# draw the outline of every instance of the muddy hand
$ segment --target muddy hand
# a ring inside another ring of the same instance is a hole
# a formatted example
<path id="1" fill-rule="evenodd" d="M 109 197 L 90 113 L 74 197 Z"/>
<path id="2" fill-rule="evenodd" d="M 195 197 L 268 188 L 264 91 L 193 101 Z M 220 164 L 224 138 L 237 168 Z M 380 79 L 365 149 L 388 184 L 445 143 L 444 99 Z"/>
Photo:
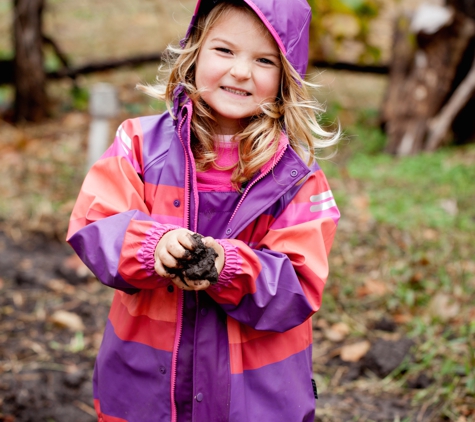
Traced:
<path id="1" fill-rule="evenodd" d="M 205 290 L 210 286 L 210 282 L 207 280 L 191 280 L 186 278 L 185 277 L 183 281 L 177 276 L 171 279 L 174 284 L 179 288 L 185 291 L 194 291 Z"/>
<path id="2" fill-rule="evenodd" d="M 176 276 L 176 274 L 172 274 L 166 269 L 174 269 L 180 267 L 178 260 L 183 259 L 188 255 L 193 248 L 192 239 L 189 237 L 194 233 L 186 229 L 175 229 L 164 234 L 157 245 L 154 253 L 155 263 L 154 267 L 157 274 L 162 277 L 172 278 Z"/>
<path id="3" fill-rule="evenodd" d="M 209 237 L 204 237 L 202 240 L 205 246 L 213 248 L 218 255 L 216 258 L 215 263 L 218 274 L 218 276 L 221 272 L 224 266 L 225 260 L 224 250 L 222 246 L 212 237 L 207 236 Z"/>

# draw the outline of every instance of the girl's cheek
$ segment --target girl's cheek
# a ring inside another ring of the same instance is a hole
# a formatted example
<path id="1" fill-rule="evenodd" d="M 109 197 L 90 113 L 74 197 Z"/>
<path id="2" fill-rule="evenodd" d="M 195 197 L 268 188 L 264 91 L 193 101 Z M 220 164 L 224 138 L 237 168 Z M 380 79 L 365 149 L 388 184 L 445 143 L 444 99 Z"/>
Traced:
<path id="1" fill-rule="evenodd" d="M 267 73 L 262 72 L 257 79 L 258 79 L 257 88 L 267 95 L 269 97 L 275 98 L 277 96 L 279 88 L 280 79 L 279 75 L 272 72 L 265 72 Z"/>

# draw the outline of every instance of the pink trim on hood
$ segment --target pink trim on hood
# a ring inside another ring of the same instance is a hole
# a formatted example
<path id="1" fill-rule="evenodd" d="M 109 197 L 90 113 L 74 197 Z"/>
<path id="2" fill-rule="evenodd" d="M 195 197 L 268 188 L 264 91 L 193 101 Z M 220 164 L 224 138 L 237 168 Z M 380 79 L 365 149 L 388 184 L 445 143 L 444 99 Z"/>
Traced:
<path id="1" fill-rule="evenodd" d="M 201 4 L 201 0 L 198 0 L 194 11 L 193 16 L 197 16 L 198 14 L 199 8 Z"/>
<path id="2" fill-rule="evenodd" d="M 266 17 L 256 5 L 250 0 L 244 0 L 252 9 L 258 16 L 267 28 L 274 38 L 280 49 L 285 56 L 287 53 L 286 49 L 280 37 L 273 26 L 270 23 Z"/>

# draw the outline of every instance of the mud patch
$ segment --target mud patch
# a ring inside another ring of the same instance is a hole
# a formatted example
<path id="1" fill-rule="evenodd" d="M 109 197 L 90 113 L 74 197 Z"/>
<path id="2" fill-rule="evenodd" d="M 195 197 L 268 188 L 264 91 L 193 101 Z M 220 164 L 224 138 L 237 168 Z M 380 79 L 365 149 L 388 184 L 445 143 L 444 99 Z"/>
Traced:
<path id="1" fill-rule="evenodd" d="M 24 237 L 15 243 L 0 231 L 0 422 L 92 422 L 97 420 L 93 407 L 92 397 L 92 377 L 94 362 L 102 337 L 103 328 L 106 321 L 113 290 L 103 286 L 91 277 L 82 277 L 80 285 L 77 277 L 70 280 L 62 276 L 64 264 L 73 253 L 72 249 L 66 244 L 40 236 Z M 50 318 L 60 309 L 78 317 L 83 322 L 84 330 L 78 331 L 66 325 L 59 325 Z"/>
<path id="2" fill-rule="evenodd" d="M 358 394 L 353 391 L 349 391 L 345 394 L 322 394 L 320 399 L 317 402 L 317 408 L 315 422 L 356 421 L 385 422 L 403 420 L 417 420 L 417 412 L 409 407 L 406 400 L 386 394 L 382 394 L 377 397 L 363 393 Z"/>
<path id="3" fill-rule="evenodd" d="M 177 275 L 183 283 L 187 284 L 185 278 L 192 280 L 207 280 L 212 284 L 218 283 L 218 275 L 215 263 L 216 257 L 218 256 L 212 247 L 206 247 L 202 241 L 203 236 L 196 233 L 190 236 L 193 242 L 193 250 L 189 251 L 182 259 L 178 259 L 179 268 L 172 268 L 164 267 L 171 274 Z"/>

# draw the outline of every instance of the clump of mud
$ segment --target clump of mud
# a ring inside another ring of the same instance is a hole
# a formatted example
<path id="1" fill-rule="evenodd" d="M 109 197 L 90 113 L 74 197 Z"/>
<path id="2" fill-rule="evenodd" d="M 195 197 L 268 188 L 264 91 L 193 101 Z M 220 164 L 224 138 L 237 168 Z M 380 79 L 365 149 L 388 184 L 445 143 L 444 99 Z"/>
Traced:
<path id="1" fill-rule="evenodd" d="M 208 280 L 212 285 L 218 282 L 218 274 L 215 264 L 215 260 L 218 255 L 212 247 L 206 247 L 202 241 L 203 236 L 196 233 L 190 236 L 191 237 L 193 244 L 193 250 L 188 251 L 184 257 L 177 260 L 178 262 L 178 267 L 174 268 L 165 267 L 168 273 L 178 276 L 181 280 L 181 281 L 187 285 L 185 278 L 189 280 Z"/>

